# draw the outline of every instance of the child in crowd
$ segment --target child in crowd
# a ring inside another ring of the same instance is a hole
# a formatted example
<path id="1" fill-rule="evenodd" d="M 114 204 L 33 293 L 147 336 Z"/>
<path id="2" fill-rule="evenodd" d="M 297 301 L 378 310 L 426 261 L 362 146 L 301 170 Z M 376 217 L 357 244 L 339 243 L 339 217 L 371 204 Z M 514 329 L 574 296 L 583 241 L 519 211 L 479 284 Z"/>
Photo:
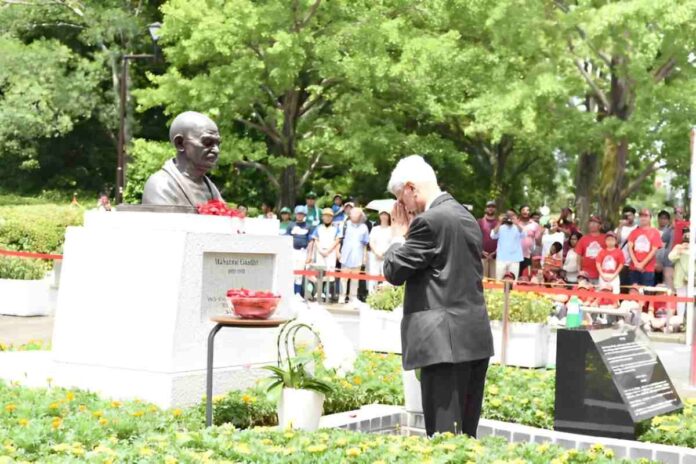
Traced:
<path id="1" fill-rule="evenodd" d="M 595 289 L 590 279 L 590 275 L 586 271 L 582 271 L 578 273 L 577 286 L 578 291 L 594 291 Z M 593 296 L 580 296 L 579 299 L 582 307 L 589 306 L 593 306 L 595 299 Z M 583 325 L 592 325 L 592 318 L 590 314 L 584 311 L 583 316 Z"/>
<path id="2" fill-rule="evenodd" d="M 549 251 L 544 259 L 544 263 L 543 268 L 544 273 L 551 272 L 556 273 L 562 269 L 563 265 L 563 245 L 559 242 L 554 242 L 550 247 Z"/>
<path id="3" fill-rule="evenodd" d="M 336 265 L 338 257 L 338 250 L 340 243 L 340 230 L 333 222 L 333 212 L 331 208 L 324 208 L 322 211 L 322 224 L 315 228 L 311 236 L 309 256 L 312 257 L 316 265 L 321 266 L 326 272 L 334 272 L 336 269 Z M 334 278 L 329 276 L 324 284 L 329 289 L 333 287 Z M 319 297 L 326 296 L 327 289 L 320 289 Z M 311 276 L 310 280 L 314 285 L 316 282 L 316 278 Z"/>
<path id="4" fill-rule="evenodd" d="M 643 314 L 644 329 L 647 331 L 651 329 L 654 331 L 661 331 L 668 333 L 675 331 L 679 331 L 680 327 L 683 322 L 683 317 L 675 316 L 675 304 L 658 300 L 657 302 L 650 302 L 648 312 Z M 658 284 L 657 288 L 665 288 L 664 295 L 671 295 L 671 291 L 667 289 L 664 284 Z"/>
<path id="5" fill-rule="evenodd" d="M 620 303 L 619 309 L 625 311 L 629 312 L 629 316 L 625 320 L 629 325 L 637 326 L 641 324 L 642 307 L 641 303 L 635 300 L 625 299 Z M 639 295 L 640 291 L 639 287 L 634 285 L 628 290 L 628 295 Z"/>
<path id="6" fill-rule="evenodd" d="M 614 232 L 610 231 L 605 236 L 605 248 L 600 251 L 596 258 L 596 267 L 599 274 L 599 283 L 600 287 L 607 285 L 612 289 L 613 293 L 620 294 L 620 279 L 619 275 L 624 265 L 624 256 L 623 251 L 617 248 L 617 238 Z"/>

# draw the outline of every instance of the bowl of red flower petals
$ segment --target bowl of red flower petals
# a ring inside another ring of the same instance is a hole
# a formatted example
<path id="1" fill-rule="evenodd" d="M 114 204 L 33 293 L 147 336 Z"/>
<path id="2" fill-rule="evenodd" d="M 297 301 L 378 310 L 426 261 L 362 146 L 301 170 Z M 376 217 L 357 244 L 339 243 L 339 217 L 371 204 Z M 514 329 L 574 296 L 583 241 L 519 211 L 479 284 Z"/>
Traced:
<path id="1" fill-rule="evenodd" d="M 239 317 L 245 319 L 268 319 L 275 311 L 280 301 L 280 296 L 267 291 L 255 291 L 243 289 L 231 289 L 227 291 L 227 298 L 231 305 L 233 313 Z"/>

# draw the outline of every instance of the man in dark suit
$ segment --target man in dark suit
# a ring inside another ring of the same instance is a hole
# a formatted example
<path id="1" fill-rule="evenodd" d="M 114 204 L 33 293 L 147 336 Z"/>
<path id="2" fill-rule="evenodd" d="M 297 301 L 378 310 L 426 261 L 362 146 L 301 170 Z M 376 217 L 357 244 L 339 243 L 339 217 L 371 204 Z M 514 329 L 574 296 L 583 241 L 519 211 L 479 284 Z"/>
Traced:
<path id="1" fill-rule="evenodd" d="M 485 380 L 489 359 L 493 354 L 492 336 L 483 293 L 481 256 L 482 240 L 480 229 L 474 217 L 449 194 L 440 191 L 434 171 L 421 157 L 413 155 L 400 160 L 392 174 L 388 189 L 398 198 L 392 214 L 392 244 L 385 255 L 384 272 L 386 279 L 395 286 L 405 284 L 404 315 L 401 328 L 404 370 L 421 369 L 421 388 L 427 435 L 444 432 L 463 433 L 475 438 L 482 406 Z"/>

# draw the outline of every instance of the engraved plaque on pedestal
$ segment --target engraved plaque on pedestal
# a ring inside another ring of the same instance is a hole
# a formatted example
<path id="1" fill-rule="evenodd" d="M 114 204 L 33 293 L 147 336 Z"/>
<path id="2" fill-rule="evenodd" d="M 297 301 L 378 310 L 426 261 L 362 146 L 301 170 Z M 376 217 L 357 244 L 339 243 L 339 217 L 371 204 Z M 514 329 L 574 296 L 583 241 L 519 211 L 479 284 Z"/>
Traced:
<path id="1" fill-rule="evenodd" d="M 224 314 L 227 308 L 226 291 L 233 288 L 242 288 L 259 291 L 274 291 L 274 255 L 254 253 L 217 253 L 205 252 L 203 256 L 202 300 L 201 304 L 202 314 L 206 319 L 215 315 Z"/>

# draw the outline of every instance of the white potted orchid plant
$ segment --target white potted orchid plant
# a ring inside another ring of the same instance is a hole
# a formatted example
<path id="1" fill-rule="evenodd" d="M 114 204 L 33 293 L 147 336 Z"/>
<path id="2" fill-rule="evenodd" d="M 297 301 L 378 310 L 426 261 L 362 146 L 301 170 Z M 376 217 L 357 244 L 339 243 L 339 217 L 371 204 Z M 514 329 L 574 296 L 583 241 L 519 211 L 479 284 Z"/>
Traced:
<path id="1" fill-rule="evenodd" d="M 352 370 L 355 358 L 355 354 L 350 342 L 329 313 L 318 304 L 310 308 L 301 304 L 297 317 L 282 326 L 277 338 L 278 361 L 276 366 L 265 366 L 273 374 L 269 390 L 281 389 L 277 410 L 280 429 L 317 430 L 322 413 L 325 396 L 333 390 L 330 384 L 314 376 L 314 358 L 311 353 L 298 353 L 298 342 L 307 345 L 317 342 L 322 347 L 324 355 L 324 366 L 330 369 L 335 369 L 339 375 Z"/>
<path id="2" fill-rule="evenodd" d="M 322 412 L 325 395 L 331 392 L 332 388 L 330 384 L 314 377 L 311 372 L 311 363 L 315 360 L 310 356 L 297 356 L 295 342 L 298 332 L 306 329 L 320 339 L 311 326 L 292 320 L 282 326 L 277 339 L 278 359 L 278 365 L 264 367 L 273 373 L 272 380 L 269 390 L 282 387 L 278 408 L 279 427 L 283 429 L 289 428 L 312 431 L 317 429 Z"/>

